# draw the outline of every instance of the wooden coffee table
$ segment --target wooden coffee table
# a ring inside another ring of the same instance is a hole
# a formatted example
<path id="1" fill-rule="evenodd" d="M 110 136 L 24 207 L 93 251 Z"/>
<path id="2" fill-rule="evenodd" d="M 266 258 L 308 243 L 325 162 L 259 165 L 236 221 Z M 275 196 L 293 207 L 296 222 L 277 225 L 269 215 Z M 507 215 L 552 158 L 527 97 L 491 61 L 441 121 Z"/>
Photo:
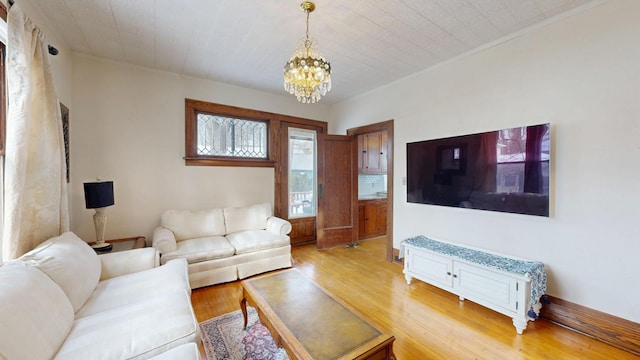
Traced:
<path id="1" fill-rule="evenodd" d="M 276 343 L 285 349 L 292 360 L 299 359 L 394 359 L 392 344 L 395 339 L 392 335 L 383 334 L 364 319 L 350 310 L 347 306 L 295 269 L 290 269 L 242 281 L 243 293 L 240 304 L 244 317 L 244 326 L 247 327 L 247 303 L 256 308 L 261 322 L 269 329 Z"/>

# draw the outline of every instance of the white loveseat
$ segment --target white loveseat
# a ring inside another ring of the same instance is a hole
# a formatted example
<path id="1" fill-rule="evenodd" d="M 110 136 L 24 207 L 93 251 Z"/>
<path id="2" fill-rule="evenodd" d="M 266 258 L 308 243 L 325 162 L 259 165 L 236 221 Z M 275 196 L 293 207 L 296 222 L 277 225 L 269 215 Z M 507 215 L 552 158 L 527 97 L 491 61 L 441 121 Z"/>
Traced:
<path id="1" fill-rule="evenodd" d="M 190 284 L 193 289 L 244 278 L 261 273 L 291 266 L 291 250 L 289 234 L 292 225 L 287 221 L 272 215 L 271 203 L 264 203 L 243 207 L 214 208 L 194 211 L 190 210 L 166 210 L 161 217 L 161 223 L 153 233 L 152 244 L 161 254 L 160 263 L 164 264 L 174 259 L 186 259 L 188 263 Z"/>
<path id="2" fill-rule="evenodd" d="M 48 240 L 35 249 L 18 259 L 6 262 L 0 266 L 0 359 L 194 359 L 198 359 L 198 325 L 191 305 L 185 260 L 175 260 L 159 267 L 156 249 L 146 248 L 107 254 L 98 256 L 90 246 L 70 231 Z"/>

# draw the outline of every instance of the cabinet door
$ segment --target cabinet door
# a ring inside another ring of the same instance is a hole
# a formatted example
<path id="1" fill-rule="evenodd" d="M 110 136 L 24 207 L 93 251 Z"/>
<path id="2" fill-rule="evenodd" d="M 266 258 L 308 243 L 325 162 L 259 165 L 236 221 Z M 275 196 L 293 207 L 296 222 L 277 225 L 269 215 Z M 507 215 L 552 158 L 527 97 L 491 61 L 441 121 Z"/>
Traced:
<path id="1" fill-rule="evenodd" d="M 387 135 L 386 131 L 363 134 L 358 136 L 358 167 L 359 173 L 368 174 L 387 174 Z"/>
<path id="2" fill-rule="evenodd" d="M 379 205 L 379 201 L 366 201 L 364 206 L 365 222 L 365 237 L 369 237 L 377 235 L 379 231 L 378 226 L 379 221 L 378 220 Z"/>
<path id="3" fill-rule="evenodd" d="M 375 173 L 379 172 L 380 166 L 380 133 L 376 132 L 376 133 L 364 134 L 365 140 L 365 149 L 366 153 L 365 158 L 365 172 L 370 173 Z"/>
<path id="4" fill-rule="evenodd" d="M 380 174 L 386 174 L 387 172 L 387 131 L 382 131 L 384 132 L 380 132 L 379 143 L 379 164 L 378 168 Z"/>
<path id="5" fill-rule="evenodd" d="M 410 271 L 414 273 L 416 278 L 447 290 L 451 290 L 453 285 L 452 272 L 453 262 L 450 258 L 444 257 L 428 252 L 410 248 L 408 252 L 409 253 L 406 261 L 408 261 L 407 266 Z"/>
<path id="6" fill-rule="evenodd" d="M 378 235 L 385 235 L 387 232 L 387 200 L 380 200 L 379 202 L 378 215 Z"/>
<path id="7" fill-rule="evenodd" d="M 359 201 L 358 208 L 358 237 L 359 239 L 365 237 L 365 223 L 366 219 L 365 212 L 365 206 L 363 201 Z"/>
<path id="8" fill-rule="evenodd" d="M 365 145 L 365 135 L 359 135 L 357 136 L 358 148 L 358 173 L 365 173 L 365 162 L 366 162 L 365 158 L 367 153 Z"/>
<path id="9" fill-rule="evenodd" d="M 364 151 L 363 156 L 363 173 L 378 174 L 386 173 L 386 132 L 374 132 L 374 133 L 363 134 L 363 147 Z"/>
<path id="10" fill-rule="evenodd" d="M 454 262 L 454 272 L 456 276 L 454 280 L 454 287 L 459 295 L 489 307 L 498 306 L 509 311 L 514 312 L 518 310 L 517 298 L 518 282 L 516 278 L 510 277 L 506 274 L 493 271 L 489 269 L 482 268 L 469 264 L 457 262 Z M 524 304 L 519 306 L 526 306 Z"/>

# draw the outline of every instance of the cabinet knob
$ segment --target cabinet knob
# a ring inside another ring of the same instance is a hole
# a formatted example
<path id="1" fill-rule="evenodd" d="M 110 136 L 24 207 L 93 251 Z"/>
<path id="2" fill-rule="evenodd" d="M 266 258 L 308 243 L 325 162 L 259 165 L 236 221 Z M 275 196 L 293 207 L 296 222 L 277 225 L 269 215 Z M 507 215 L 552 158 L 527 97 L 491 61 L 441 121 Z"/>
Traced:
<path id="1" fill-rule="evenodd" d="M 459 277 L 455 274 L 453 274 L 453 277 L 455 278 Z"/>
<path id="2" fill-rule="evenodd" d="M 451 272 L 447 272 L 447 275 L 450 275 L 448 276 L 452 275 Z"/>

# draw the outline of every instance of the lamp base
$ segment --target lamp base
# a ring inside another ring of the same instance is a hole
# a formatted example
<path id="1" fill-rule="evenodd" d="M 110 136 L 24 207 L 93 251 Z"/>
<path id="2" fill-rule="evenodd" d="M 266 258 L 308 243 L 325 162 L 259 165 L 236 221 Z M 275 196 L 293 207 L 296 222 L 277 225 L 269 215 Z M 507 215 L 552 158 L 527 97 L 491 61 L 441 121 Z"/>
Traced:
<path id="1" fill-rule="evenodd" d="M 99 252 L 104 252 L 111 251 L 113 247 L 113 245 L 109 243 L 104 242 L 100 244 L 94 244 L 90 246 L 96 251 Z"/>

